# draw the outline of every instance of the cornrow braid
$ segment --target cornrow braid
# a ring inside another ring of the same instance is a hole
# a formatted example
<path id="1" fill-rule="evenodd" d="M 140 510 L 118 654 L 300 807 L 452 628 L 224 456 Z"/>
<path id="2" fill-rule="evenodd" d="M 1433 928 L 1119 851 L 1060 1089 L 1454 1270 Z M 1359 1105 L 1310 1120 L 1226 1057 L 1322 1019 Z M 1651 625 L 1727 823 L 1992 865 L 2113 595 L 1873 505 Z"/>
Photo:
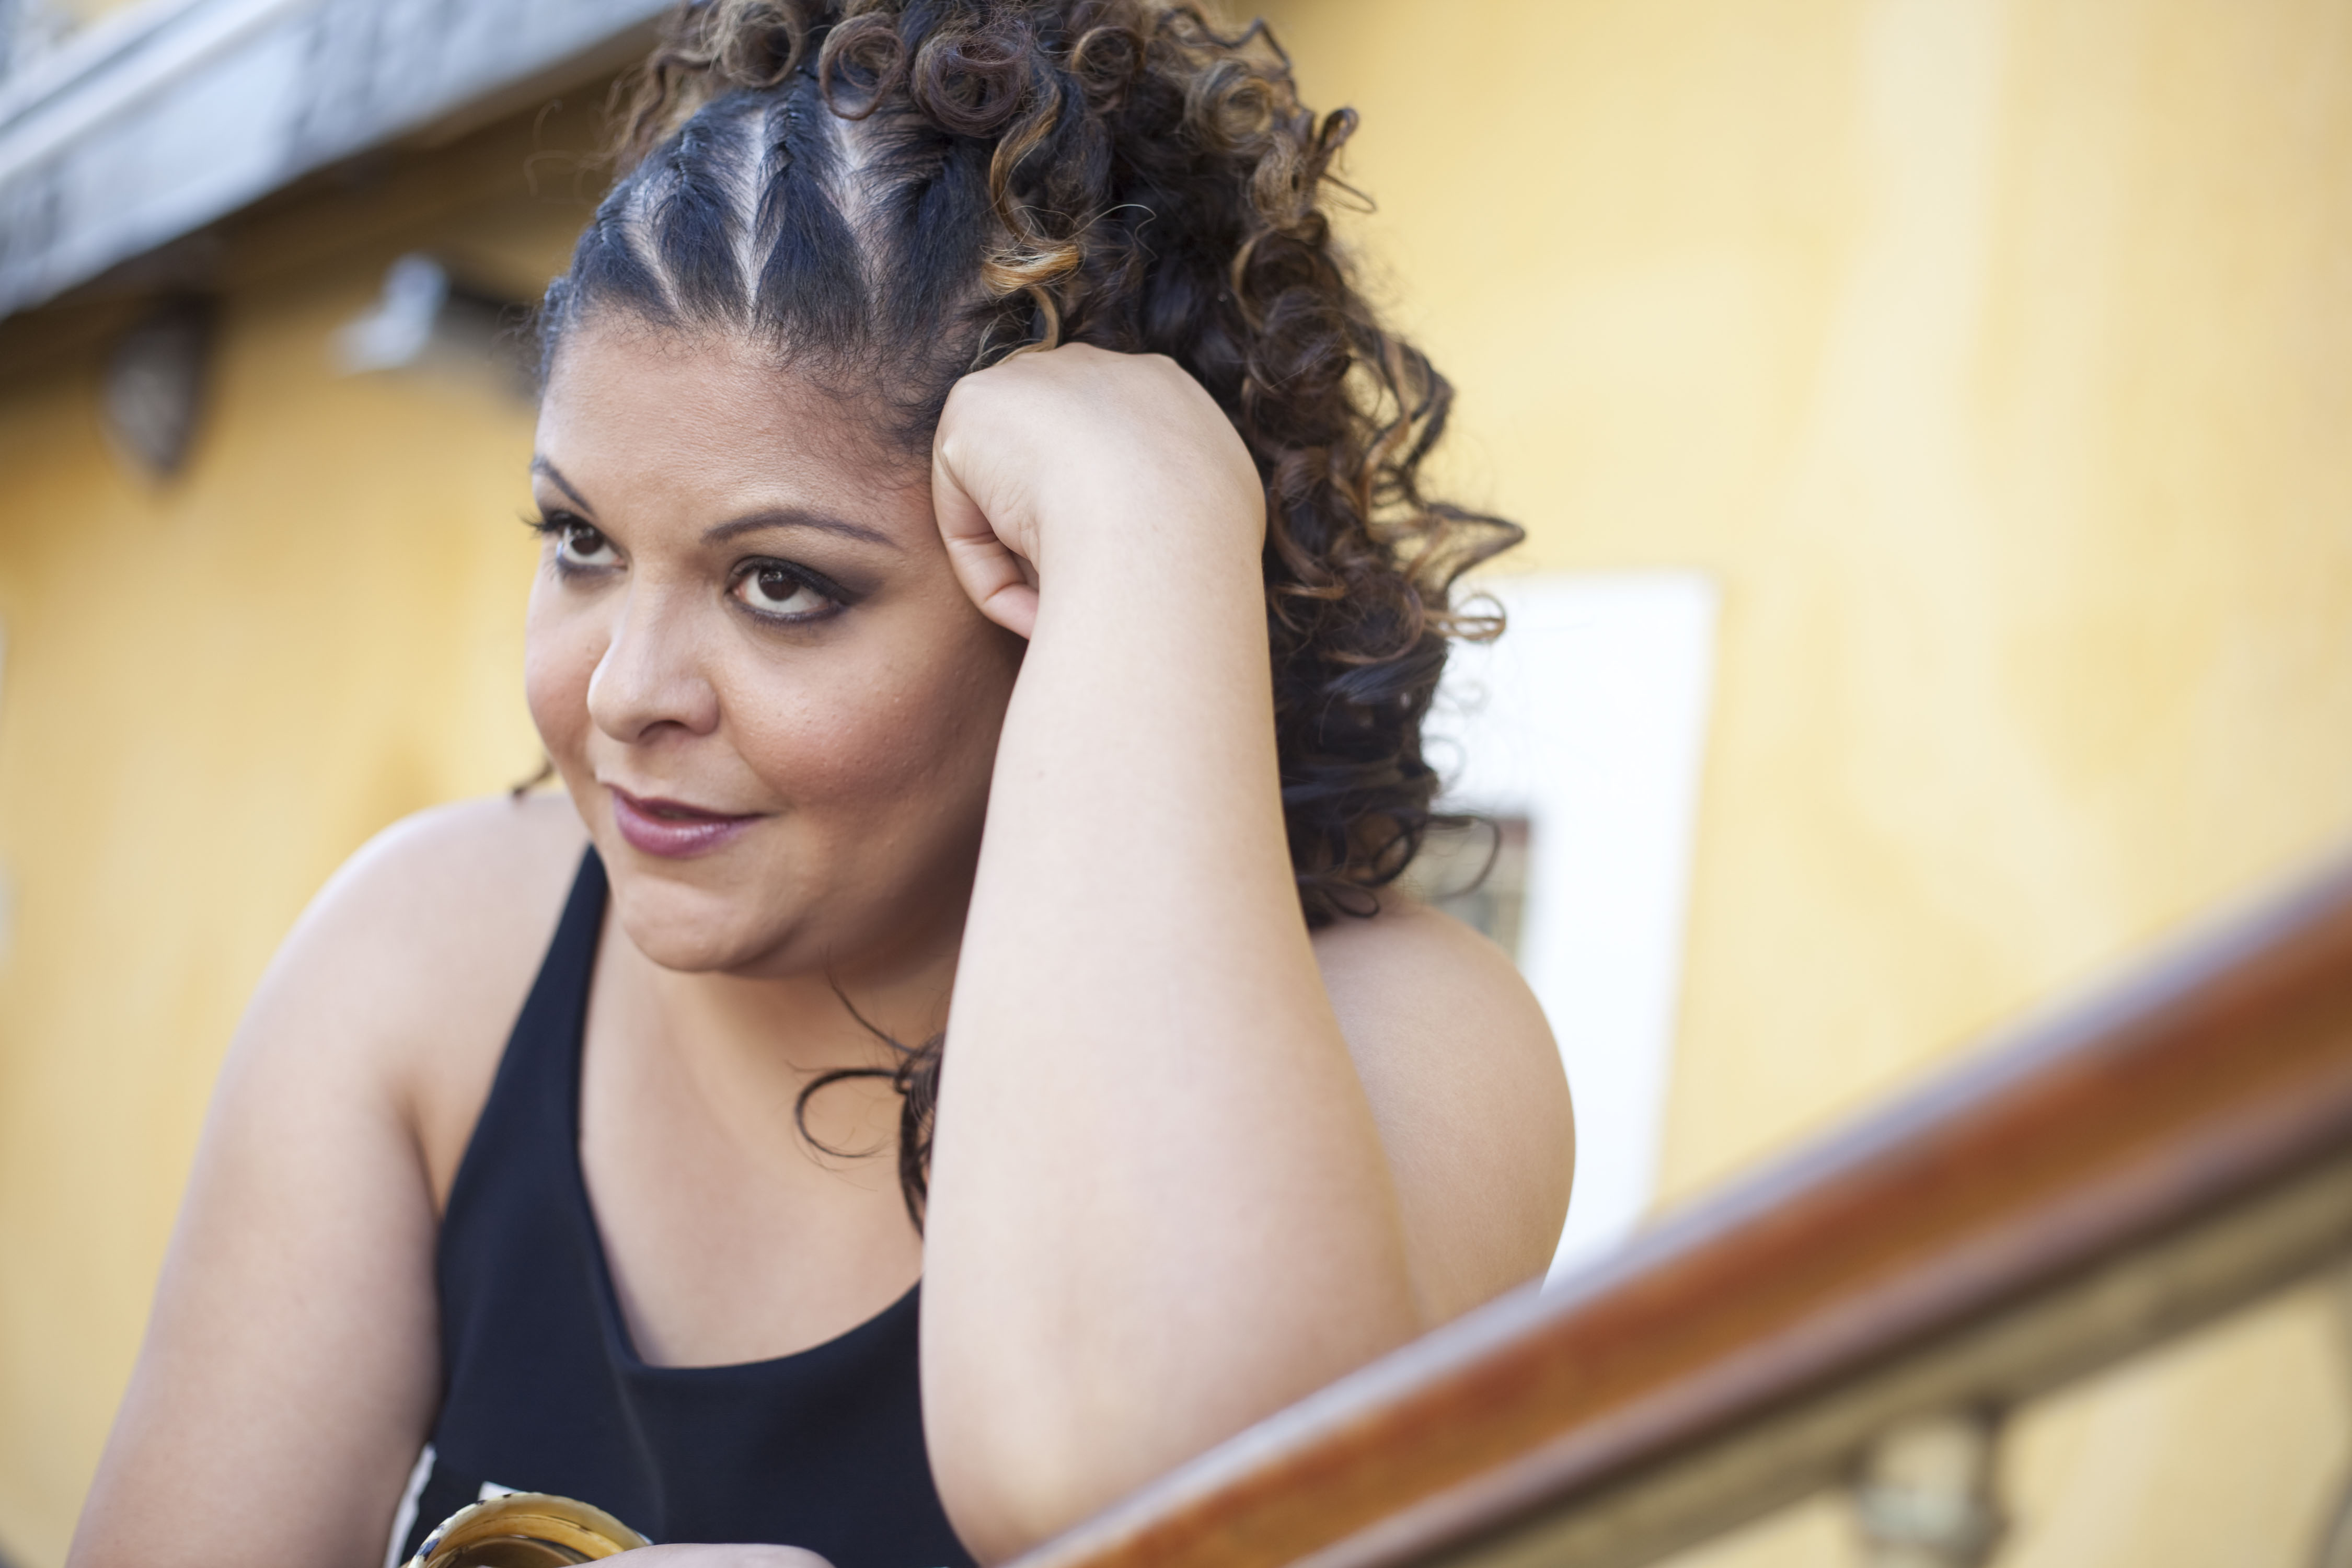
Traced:
<path id="1" fill-rule="evenodd" d="M 627 88 L 615 144 L 622 173 L 541 310 L 543 365 L 578 321 L 610 309 L 673 331 L 721 332 L 763 345 L 778 363 L 871 409 L 887 448 L 920 464 L 955 380 L 1003 354 L 1069 342 L 1174 358 L 1218 401 L 1255 457 L 1269 500 L 1264 572 L 1282 796 L 1295 879 L 1309 925 L 1370 914 L 1439 821 L 1420 733 L 1453 637 L 1491 637 L 1500 622 L 1452 603 L 1457 578 L 1521 539 L 1519 528 L 1424 494 L 1421 466 L 1446 426 L 1454 392 L 1421 353 L 1382 327 L 1352 282 L 1328 216 L 1352 110 L 1317 117 L 1299 102 L 1288 60 L 1263 25 L 1223 31 L 1194 5 L 1154 0 L 696 0 L 675 12 L 655 53 Z M 901 1049 L 901 1185 L 919 1225 L 940 1058 L 938 1040 Z"/>

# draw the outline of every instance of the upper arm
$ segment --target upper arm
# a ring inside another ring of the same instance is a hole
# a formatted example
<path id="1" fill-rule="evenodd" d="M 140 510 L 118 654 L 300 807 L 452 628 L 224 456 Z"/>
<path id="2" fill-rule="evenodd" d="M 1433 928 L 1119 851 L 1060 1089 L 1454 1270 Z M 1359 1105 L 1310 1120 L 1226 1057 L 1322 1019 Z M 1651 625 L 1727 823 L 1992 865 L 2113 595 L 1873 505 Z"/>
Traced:
<path id="1" fill-rule="evenodd" d="M 1531 993 L 1502 950 L 1451 916 L 1391 897 L 1373 919 L 1344 921 L 1317 934 L 1316 950 L 1325 984 L 1365 1089 L 1394 1180 L 1415 1291 L 1426 1322 L 1439 1323 L 1544 1272 L 1564 1223 L 1574 1163 L 1574 1129 L 1569 1089 L 1551 1033 Z"/>
<path id="2" fill-rule="evenodd" d="M 323 1565 L 377 1562 L 394 1506 L 432 1415 L 438 1358 L 432 1258 L 437 1220 L 425 1126 L 453 1066 L 484 1085 L 555 910 L 538 884 L 560 844 L 543 809 L 499 802 L 429 815 L 391 830 L 354 858 L 306 911 L 259 984 L 225 1063 L 167 1258 L 146 1340 L 73 1548 L 76 1567 L 215 1568 L 251 1555 L 257 1509 L 266 1510 L 268 1555 Z"/>

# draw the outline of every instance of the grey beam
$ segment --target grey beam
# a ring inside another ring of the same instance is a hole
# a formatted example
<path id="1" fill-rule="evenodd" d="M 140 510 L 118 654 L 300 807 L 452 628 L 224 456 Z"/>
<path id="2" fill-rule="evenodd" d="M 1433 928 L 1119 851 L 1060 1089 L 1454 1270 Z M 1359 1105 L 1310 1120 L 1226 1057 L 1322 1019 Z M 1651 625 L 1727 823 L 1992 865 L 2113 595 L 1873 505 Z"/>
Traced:
<path id="1" fill-rule="evenodd" d="M 144 0 L 100 21 L 0 80 L 0 316 L 24 310 L 222 217 L 315 169 L 456 116 L 523 86 L 589 67 L 666 7 L 663 0 Z"/>

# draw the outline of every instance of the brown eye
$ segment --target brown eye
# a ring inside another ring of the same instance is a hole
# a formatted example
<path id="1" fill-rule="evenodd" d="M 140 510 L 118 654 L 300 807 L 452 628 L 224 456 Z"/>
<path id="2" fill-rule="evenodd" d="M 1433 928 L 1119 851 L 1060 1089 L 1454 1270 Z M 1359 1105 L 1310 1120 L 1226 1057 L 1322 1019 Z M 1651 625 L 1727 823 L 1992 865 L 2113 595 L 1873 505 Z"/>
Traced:
<path id="1" fill-rule="evenodd" d="M 617 555 L 609 540 L 592 525 L 576 521 L 566 524 L 558 535 L 557 554 L 559 563 L 566 568 L 578 570 L 595 569 L 614 564 Z"/>
<path id="2" fill-rule="evenodd" d="M 824 613 L 834 606 L 834 601 L 801 576 L 780 565 L 762 563 L 746 570 L 738 581 L 735 595 L 748 607 L 761 615 L 786 619 L 803 619 Z"/>

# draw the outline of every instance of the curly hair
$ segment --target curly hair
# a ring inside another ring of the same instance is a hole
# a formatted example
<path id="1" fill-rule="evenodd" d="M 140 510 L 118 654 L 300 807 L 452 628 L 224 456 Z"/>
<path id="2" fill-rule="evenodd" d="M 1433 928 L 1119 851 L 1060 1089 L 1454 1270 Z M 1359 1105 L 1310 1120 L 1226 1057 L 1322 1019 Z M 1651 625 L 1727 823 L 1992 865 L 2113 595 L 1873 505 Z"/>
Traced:
<path id="1" fill-rule="evenodd" d="M 1310 926 L 1376 911 L 1375 890 L 1404 871 L 1433 824 L 1437 776 L 1423 759 L 1420 733 L 1453 637 L 1490 637 L 1500 623 L 1452 604 L 1456 579 L 1522 537 L 1517 526 L 1424 495 L 1420 468 L 1446 426 L 1453 389 L 1421 353 L 1383 327 L 1352 281 L 1328 212 L 1353 111 L 1318 117 L 1300 104 L 1287 58 L 1263 24 L 1223 31 L 1194 5 L 1154 0 L 694 0 L 672 14 L 660 47 L 635 79 L 617 129 L 621 174 L 542 310 L 542 356 L 551 363 L 566 330 L 594 310 L 617 307 L 661 327 L 726 332 L 762 343 L 793 370 L 866 404 L 893 449 L 923 459 L 953 382 L 1002 355 L 1072 342 L 1173 358 L 1212 395 L 1247 444 L 1267 490 L 1264 576 L 1283 807 L 1298 897 Z M 900 1172 L 910 1211 L 920 1221 L 940 1057 L 938 1041 L 901 1051 Z"/>

